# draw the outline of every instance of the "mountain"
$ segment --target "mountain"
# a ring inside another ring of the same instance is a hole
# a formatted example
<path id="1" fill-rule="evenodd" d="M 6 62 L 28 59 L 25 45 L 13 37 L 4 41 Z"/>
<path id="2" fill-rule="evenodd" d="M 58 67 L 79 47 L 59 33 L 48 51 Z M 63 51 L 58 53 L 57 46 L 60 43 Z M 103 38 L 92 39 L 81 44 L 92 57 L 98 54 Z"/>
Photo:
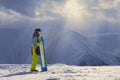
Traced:
<path id="1" fill-rule="evenodd" d="M 113 33 L 103 34 L 97 34 L 90 36 L 83 35 L 77 32 L 70 30 L 64 30 L 64 28 L 62 27 L 55 27 L 55 28 L 51 25 L 55 23 L 50 23 L 49 26 L 43 27 L 43 31 L 42 35 L 44 36 L 45 40 L 45 44 L 47 48 L 46 53 L 47 59 L 48 57 L 49 64 L 62 63 L 70 65 L 88 66 L 109 65 L 120 65 L 120 49 L 119 51 L 120 44 L 119 42 L 120 36 L 118 33 L 114 34 Z M 27 28 L 27 27 L 25 28 L 14 29 L 10 28 L 4 29 L 0 29 L 0 35 L 1 37 L 0 42 L 0 63 L 3 64 L 16 64 L 31 63 L 31 41 L 34 28 Z M 46 28 L 47 27 L 49 28 Z"/>
<path id="2" fill-rule="evenodd" d="M 31 39 L 31 35 L 30 37 L 26 31 L 26 29 L 20 28 L 21 29 L 6 28 L 8 29 L 4 28 L 2 29 L 1 27 L 0 32 L 0 37 L 1 35 L 0 44 L 0 63 L 5 64 L 17 64 L 24 63 L 28 63 L 28 58 L 30 55 L 30 50 L 29 50 L 31 47 L 31 43 L 30 45 Z"/>
<path id="3" fill-rule="evenodd" d="M 112 42 L 115 40 L 117 40 L 116 38 L 111 35 L 113 34 L 107 35 L 97 35 L 93 37 L 86 37 L 76 32 L 72 31 L 67 31 L 63 33 L 58 37 L 58 38 L 54 40 L 54 42 L 51 46 L 47 52 L 47 53 L 49 56 L 49 61 L 51 64 L 56 63 L 62 63 L 70 65 L 80 65 L 85 66 L 92 65 L 90 66 L 95 65 L 95 66 L 106 65 L 119 65 L 120 63 L 120 56 L 116 56 L 112 53 L 106 52 L 105 50 L 105 46 L 106 48 L 110 48 L 109 50 L 113 51 L 112 48 L 116 46 L 118 42 L 119 41 L 116 41 L 116 44 Z M 112 43 L 108 45 L 105 45 L 109 43 L 107 42 Z M 101 42 L 101 44 L 96 43 L 99 42 Z M 111 46 L 109 45 L 113 44 L 115 45 Z M 97 40 L 96 41 L 98 42 L 93 42 L 93 41 Z M 118 37 L 119 37 L 119 35 L 115 35 Z M 101 39 L 98 39 L 99 38 Z M 111 40 L 108 40 L 109 39 Z M 102 48 L 104 49 L 101 49 Z"/>

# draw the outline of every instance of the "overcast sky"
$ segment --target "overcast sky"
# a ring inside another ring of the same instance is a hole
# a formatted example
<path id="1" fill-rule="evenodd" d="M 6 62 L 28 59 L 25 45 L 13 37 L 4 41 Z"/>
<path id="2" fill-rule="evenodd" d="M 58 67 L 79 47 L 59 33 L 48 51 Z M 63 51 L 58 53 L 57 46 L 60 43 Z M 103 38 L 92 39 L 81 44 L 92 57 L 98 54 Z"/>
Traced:
<path id="1" fill-rule="evenodd" d="M 114 24 L 118 26 L 119 26 L 120 18 L 120 0 L 0 0 L 0 27 L 5 28 L 11 27 L 16 27 L 16 24 L 21 24 L 19 25 L 25 24 L 25 26 L 28 24 L 33 24 L 45 22 L 50 21 L 60 20 L 60 21 L 64 19 L 65 21 L 64 26 L 66 26 L 66 28 L 76 29 L 80 29 L 86 26 L 89 27 L 89 25 L 93 25 L 93 23 L 96 27 L 99 25 Z"/>

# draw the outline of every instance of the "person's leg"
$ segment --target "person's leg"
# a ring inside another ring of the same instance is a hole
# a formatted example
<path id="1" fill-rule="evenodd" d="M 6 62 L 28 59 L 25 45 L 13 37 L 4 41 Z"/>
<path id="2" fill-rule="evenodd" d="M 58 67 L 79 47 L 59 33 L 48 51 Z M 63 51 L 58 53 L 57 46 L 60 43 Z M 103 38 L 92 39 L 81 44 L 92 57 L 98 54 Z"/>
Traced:
<path id="1" fill-rule="evenodd" d="M 32 51 L 33 51 L 32 59 L 31 70 L 31 71 L 34 70 L 36 70 L 36 66 L 38 62 L 39 58 L 37 54 L 35 53 L 35 49 L 34 47 Z"/>
<path id="2" fill-rule="evenodd" d="M 38 56 L 32 56 L 32 59 L 31 70 L 36 70 L 36 66 L 38 62 Z"/>

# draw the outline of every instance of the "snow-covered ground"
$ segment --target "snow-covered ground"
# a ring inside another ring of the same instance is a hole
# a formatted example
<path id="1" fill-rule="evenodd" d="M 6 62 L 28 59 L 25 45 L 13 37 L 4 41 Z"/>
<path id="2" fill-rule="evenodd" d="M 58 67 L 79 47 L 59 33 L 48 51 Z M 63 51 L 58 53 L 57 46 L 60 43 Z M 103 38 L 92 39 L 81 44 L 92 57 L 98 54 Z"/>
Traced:
<path id="1" fill-rule="evenodd" d="M 60 64 L 48 65 L 48 70 L 47 72 L 31 72 L 29 71 L 30 65 L 31 64 L 0 64 L 0 80 L 120 80 L 120 66 L 69 66 L 64 64 Z M 39 66 L 38 64 L 37 69 L 40 71 L 40 64 Z"/>

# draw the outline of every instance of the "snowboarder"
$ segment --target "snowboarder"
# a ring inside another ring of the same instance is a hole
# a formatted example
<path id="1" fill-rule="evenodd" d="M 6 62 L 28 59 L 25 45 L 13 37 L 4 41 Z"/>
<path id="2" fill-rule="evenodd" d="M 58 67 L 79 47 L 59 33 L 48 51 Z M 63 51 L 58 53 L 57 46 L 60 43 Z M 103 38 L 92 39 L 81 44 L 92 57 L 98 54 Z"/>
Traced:
<path id="1" fill-rule="evenodd" d="M 40 54 L 40 50 L 39 46 L 40 48 L 41 39 L 40 35 L 41 31 L 41 29 L 35 29 L 34 34 L 33 32 L 32 45 L 32 60 L 31 69 L 29 70 L 34 71 L 39 71 L 37 70 L 36 70 L 36 66 L 38 62 Z"/>

